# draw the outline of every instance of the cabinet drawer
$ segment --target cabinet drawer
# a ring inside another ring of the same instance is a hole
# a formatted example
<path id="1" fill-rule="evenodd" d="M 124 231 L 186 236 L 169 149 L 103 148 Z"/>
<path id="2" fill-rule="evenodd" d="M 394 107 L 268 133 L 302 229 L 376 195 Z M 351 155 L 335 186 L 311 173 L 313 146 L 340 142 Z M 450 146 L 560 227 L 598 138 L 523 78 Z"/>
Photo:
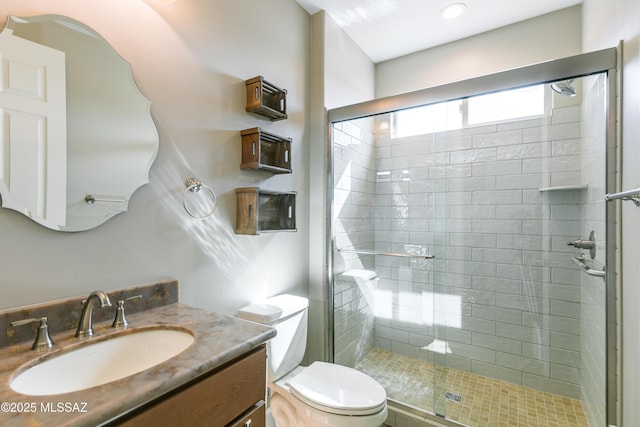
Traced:
<path id="1" fill-rule="evenodd" d="M 266 427 L 266 413 L 264 401 L 262 401 L 253 408 L 250 412 L 234 422 L 227 427 Z"/>
<path id="2" fill-rule="evenodd" d="M 265 399 L 266 389 L 266 351 L 264 346 L 253 353 L 193 384 L 159 399 L 157 403 L 151 402 L 151 406 L 143 408 L 139 412 L 118 425 L 130 427 L 137 426 L 168 425 L 177 427 L 216 426 L 225 426 L 244 414 Z"/>

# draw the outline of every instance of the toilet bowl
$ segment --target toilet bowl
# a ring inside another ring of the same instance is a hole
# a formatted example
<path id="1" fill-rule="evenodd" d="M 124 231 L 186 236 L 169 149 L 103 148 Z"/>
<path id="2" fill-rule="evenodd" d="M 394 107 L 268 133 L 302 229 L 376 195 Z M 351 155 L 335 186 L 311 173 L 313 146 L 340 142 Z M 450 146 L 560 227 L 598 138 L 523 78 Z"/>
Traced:
<path id="1" fill-rule="evenodd" d="M 387 418 L 386 392 L 382 386 L 369 376 L 352 368 L 324 362 L 315 362 L 307 367 L 300 366 L 306 347 L 308 316 L 308 302 L 306 298 L 284 294 L 242 308 L 237 314 L 240 318 L 276 327 L 277 335 L 267 343 L 268 367 L 268 384 L 270 392 L 269 408 L 277 427 L 312 427 L 329 426 L 352 427 L 368 427 L 381 426 Z"/>

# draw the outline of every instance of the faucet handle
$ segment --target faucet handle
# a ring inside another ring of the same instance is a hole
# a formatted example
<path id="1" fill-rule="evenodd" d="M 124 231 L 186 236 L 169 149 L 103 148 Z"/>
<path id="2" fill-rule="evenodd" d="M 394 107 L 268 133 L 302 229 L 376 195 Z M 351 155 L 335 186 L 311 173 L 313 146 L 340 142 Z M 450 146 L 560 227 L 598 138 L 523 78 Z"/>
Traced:
<path id="1" fill-rule="evenodd" d="M 124 306 L 126 301 L 137 299 L 141 299 L 143 295 L 135 295 L 122 300 L 117 301 L 118 306 L 116 310 L 116 315 L 114 320 L 111 326 L 115 328 L 120 327 L 126 327 L 128 324 L 125 314 Z"/>
<path id="2" fill-rule="evenodd" d="M 51 338 L 49 332 L 47 323 L 48 317 L 41 317 L 39 318 L 32 318 L 11 322 L 10 321 L 10 325 L 14 327 L 29 324 L 36 322 L 40 322 L 36 335 L 34 343 L 32 346 L 32 350 L 36 350 L 47 349 L 53 347 L 54 343 Z"/>

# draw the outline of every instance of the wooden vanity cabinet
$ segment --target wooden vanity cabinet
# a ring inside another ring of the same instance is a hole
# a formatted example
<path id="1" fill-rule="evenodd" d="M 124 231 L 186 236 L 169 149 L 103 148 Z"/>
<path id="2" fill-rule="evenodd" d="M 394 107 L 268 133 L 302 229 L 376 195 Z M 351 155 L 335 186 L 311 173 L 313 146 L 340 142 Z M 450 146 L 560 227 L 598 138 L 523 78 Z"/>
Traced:
<path id="1" fill-rule="evenodd" d="M 166 426 L 179 427 L 197 427 L 201 426 L 216 427 L 265 427 L 266 367 L 266 351 L 264 345 L 249 354 L 232 362 L 189 384 L 154 401 L 130 415 L 123 421 L 117 421 L 109 425 L 132 427 Z"/>

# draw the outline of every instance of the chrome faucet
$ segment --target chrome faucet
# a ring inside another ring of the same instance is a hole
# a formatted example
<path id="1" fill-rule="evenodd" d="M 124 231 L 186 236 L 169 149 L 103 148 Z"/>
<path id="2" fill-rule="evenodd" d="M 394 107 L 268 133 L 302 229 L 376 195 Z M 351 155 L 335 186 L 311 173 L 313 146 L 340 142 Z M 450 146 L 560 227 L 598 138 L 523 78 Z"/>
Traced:
<path id="1" fill-rule="evenodd" d="M 97 290 L 90 293 L 86 300 L 83 302 L 83 306 L 77 330 L 75 336 L 78 337 L 88 337 L 93 335 L 92 320 L 92 313 L 96 302 L 100 302 L 102 308 L 111 306 L 111 303 L 106 293 L 100 290 Z"/>

